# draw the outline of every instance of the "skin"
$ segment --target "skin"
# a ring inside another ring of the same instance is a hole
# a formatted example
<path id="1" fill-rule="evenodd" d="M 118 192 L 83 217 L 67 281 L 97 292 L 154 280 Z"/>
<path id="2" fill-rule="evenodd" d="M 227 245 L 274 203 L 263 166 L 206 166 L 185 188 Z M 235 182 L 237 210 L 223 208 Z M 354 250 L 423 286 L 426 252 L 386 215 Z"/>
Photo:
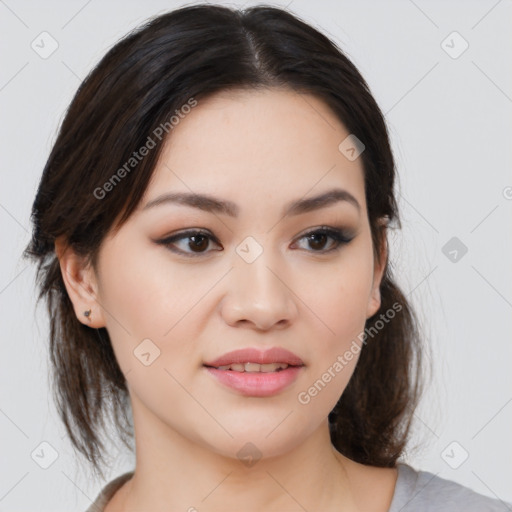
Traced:
<path id="1" fill-rule="evenodd" d="M 327 417 L 348 383 L 358 359 L 358 354 L 307 404 L 300 404 L 297 394 L 308 389 L 348 348 L 380 305 L 380 286 L 386 253 L 380 266 L 374 258 L 368 219 L 361 158 L 350 162 L 337 148 L 350 133 L 322 101 L 310 95 L 275 90 L 224 92 L 202 101 L 172 130 L 140 206 L 115 236 L 108 236 L 102 245 L 96 270 L 87 266 L 59 239 L 56 245 L 65 284 L 79 320 L 93 328 L 107 327 L 117 360 L 127 380 L 133 412 L 136 447 L 136 475 L 119 489 L 105 509 L 109 512 L 144 510 L 223 511 L 229 510 L 262 511 L 388 511 L 397 478 L 396 469 L 363 466 L 339 454 L 330 443 Z M 273 397 L 246 397 L 222 385 L 205 370 L 202 364 L 236 348 L 281 346 L 297 354 L 306 363 L 295 383 Z M 193 192 L 209 194 L 236 203 L 240 210 L 237 218 L 170 203 L 143 210 L 145 204 L 165 192 Z M 282 207 L 290 201 L 315 195 L 335 187 L 349 191 L 359 202 L 360 211 L 347 200 L 295 216 L 281 217 Z M 154 241 L 191 228 L 206 230 L 213 235 L 195 249 L 189 237 L 173 243 L 187 254 L 179 255 Z M 354 239 L 327 253 L 337 243 L 330 238 L 313 242 L 304 235 L 322 226 L 343 227 Z M 249 264 L 234 251 L 247 236 L 254 237 L 264 252 Z M 132 353 L 142 340 L 150 338 L 161 354 L 147 367 Z M 248 441 L 257 447 L 262 457 L 249 468 L 236 454 Z M 89 320 L 82 313 L 89 308 L 93 310 Z"/>

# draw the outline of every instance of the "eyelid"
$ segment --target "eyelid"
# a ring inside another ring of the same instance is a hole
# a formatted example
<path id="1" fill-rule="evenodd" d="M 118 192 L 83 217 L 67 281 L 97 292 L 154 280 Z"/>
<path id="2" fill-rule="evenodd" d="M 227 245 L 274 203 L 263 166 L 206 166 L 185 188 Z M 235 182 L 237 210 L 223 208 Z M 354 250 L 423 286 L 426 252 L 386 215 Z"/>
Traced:
<path id="1" fill-rule="evenodd" d="M 183 230 L 164 237 L 160 239 L 154 240 L 155 243 L 163 246 L 172 252 L 179 255 L 192 258 L 205 256 L 211 252 L 211 251 L 200 253 L 185 252 L 178 249 L 171 249 L 170 245 L 175 242 L 184 239 L 186 239 L 195 235 L 199 235 L 204 236 L 220 246 L 220 243 L 217 238 L 210 231 L 203 228 L 189 228 L 184 230 Z"/>
<path id="2" fill-rule="evenodd" d="M 320 233 L 325 234 L 335 242 L 334 247 L 330 249 L 317 251 L 305 251 L 317 255 L 323 255 L 335 252 L 352 241 L 355 236 L 351 231 L 340 226 L 331 226 L 324 225 L 309 229 L 296 237 L 296 242 L 310 235 Z"/>
<path id="3" fill-rule="evenodd" d="M 315 250 L 306 250 L 306 252 L 318 255 L 323 255 L 335 252 L 352 241 L 357 234 L 353 230 L 340 226 L 332 225 L 323 225 L 310 228 L 295 237 L 293 244 L 311 235 L 319 233 L 325 234 L 334 241 L 334 247 L 330 249 L 314 251 Z M 174 253 L 187 257 L 195 258 L 208 255 L 211 251 L 193 253 L 171 248 L 171 244 L 181 240 L 189 238 L 196 235 L 203 236 L 212 241 L 217 245 L 221 245 L 216 236 L 208 230 L 201 228 L 189 228 L 153 241 L 165 247 Z"/>
<path id="4" fill-rule="evenodd" d="M 296 239 L 299 239 L 311 234 L 319 232 L 324 232 L 332 234 L 338 234 L 344 237 L 348 240 L 353 238 L 356 234 L 351 230 L 342 226 L 334 225 L 320 225 L 320 226 L 309 228 L 301 234 L 297 235 Z"/>

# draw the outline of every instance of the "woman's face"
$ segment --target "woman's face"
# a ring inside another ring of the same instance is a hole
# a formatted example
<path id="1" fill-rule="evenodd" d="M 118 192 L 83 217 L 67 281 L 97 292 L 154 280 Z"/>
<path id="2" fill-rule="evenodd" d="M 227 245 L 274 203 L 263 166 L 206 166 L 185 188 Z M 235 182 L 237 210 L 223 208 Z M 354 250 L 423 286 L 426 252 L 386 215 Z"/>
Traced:
<path id="1" fill-rule="evenodd" d="M 97 303 L 93 320 L 107 328 L 118 362 L 127 380 L 136 423 L 234 458 L 248 441 L 265 457 L 281 454 L 301 443 L 324 423 L 352 375 L 360 352 L 353 347 L 367 320 L 380 306 L 379 286 L 382 268 L 375 265 L 365 199 L 362 161 L 347 148 L 349 133 L 324 103 L 314 97 L 281 90 L 222 93 L 200 102 L 173 129 L 140 206 L 114 237 L 104 240 L 94 276 Z M 214 361 L 224 355 L 239 349 L 254 349 L 254 354 Z M 294 353 L 295 361 L 277 352 L 264 353 L 273 347 Z M 166 199 L 168 194 L 183 194 L 181 201 Z M 274 364 L 289 361 L 287 369 Z M 336 241 L 336 232 L 346 241 Z M 351 350 L 353 358 L 343 356 Z"/>

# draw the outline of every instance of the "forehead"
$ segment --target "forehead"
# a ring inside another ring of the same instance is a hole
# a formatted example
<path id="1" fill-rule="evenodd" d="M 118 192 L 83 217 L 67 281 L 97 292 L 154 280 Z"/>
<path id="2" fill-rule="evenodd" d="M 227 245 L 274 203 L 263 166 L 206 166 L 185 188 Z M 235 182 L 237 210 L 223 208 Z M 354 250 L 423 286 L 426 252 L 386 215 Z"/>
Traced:
<path id="1" fill-rule="evenodd" d="M 316 194 L 334 187 L 342 187 L 358 198 L 361 206 L 365 207 L 364 188 L 364 176 L 361 158 L 349 161 L 338 147 L 350 134 L 339 119 L 323 101 L 315 96 L 282 89 L 249 90 L 224 91 L 202 100 L 174 126 L 167 139 L 145 197 L 150 199 L 159 193 L 178 190 L 188 192 L 209 193 L 232 199 L 241 205 L 271 199 L 281 203 L 293 198 Z"/>

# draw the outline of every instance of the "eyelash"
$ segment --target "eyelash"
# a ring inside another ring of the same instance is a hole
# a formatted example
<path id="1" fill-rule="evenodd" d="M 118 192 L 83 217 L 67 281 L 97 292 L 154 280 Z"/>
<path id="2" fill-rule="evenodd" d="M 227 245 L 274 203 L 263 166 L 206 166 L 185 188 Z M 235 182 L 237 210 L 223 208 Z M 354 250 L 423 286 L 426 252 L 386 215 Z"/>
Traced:
<path id="1" fill-rule="evenodd" d="M 316 251 L 309 251 L 318 254 L 325 254 L 340 250 L 345 245 L 349 243 L 354 238 L 349 236 L 344 230 L 337 228 L 331 228 L 323 225 L 322 227 L 308 232 L 301 236 L 298 240 L 309 237 L 312 235 L 326 235 L 335 241 L 335 246 L 331 249 Z M 194 258 L 204 256 L 208 252 L 191 253 L 176 249 L 170 246 L 177 241 L 195 236 L 204 236 L 220 245 L 216 238 L 206 231 L 198 229 L 196 230 L 191 230 L 173 235 L 156 241 L 157 244 L 163 245 L 172 252 L 189 257 Z"/>

